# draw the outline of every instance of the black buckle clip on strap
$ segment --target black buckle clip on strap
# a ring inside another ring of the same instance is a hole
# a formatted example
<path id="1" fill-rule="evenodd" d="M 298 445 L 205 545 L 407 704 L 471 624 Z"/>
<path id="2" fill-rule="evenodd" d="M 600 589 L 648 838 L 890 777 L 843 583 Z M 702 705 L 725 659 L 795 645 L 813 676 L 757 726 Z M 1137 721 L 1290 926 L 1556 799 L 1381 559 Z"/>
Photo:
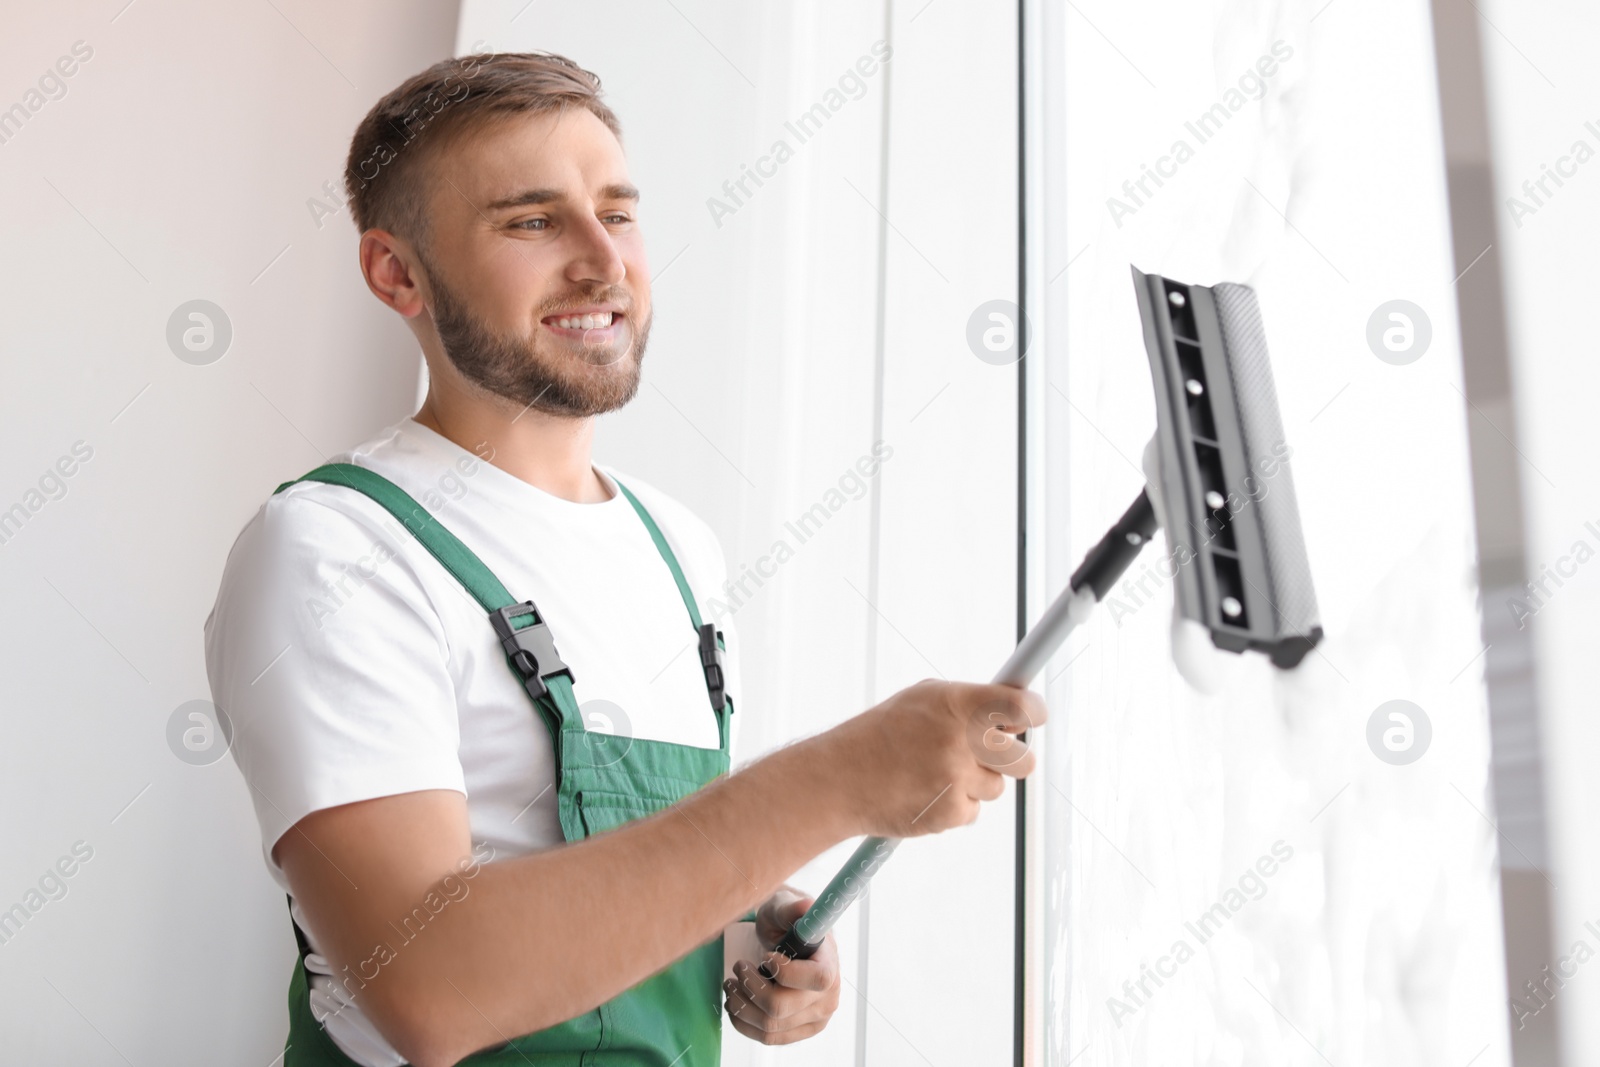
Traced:
<path id="1" fill-rule="evenodd" d="M 532 600 L 500 608 L 490 613 L 490 620 L 512 665 L 522 679 L 526 688 L 535 699 L 545 696 L 549 690 L 543 679 L 564 672 L 572 680 L 572 671 L 559 657 L 550 631 Z M 519 629 L 513 625 L 512 619 L 532 614 L 535 621 Z"/>
<path id="2" fill-rule="evenodd" d="M 713 709 L 719 712 L 724 708 L 726 700 L 726 679 L 721 641 L 722 636 L 713 623 L 707 621 L 699 629 L 699 653 L 708 688 Z"/>

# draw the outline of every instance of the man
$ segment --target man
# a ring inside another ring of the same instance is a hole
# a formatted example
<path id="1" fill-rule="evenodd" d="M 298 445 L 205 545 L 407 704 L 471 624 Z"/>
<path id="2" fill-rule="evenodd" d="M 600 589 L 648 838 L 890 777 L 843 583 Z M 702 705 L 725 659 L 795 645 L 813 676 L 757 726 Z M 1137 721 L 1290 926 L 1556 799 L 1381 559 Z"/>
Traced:
<path id="1" fill-rule="evenodd" d="M 594 419 L 635 395 L 651 320 L 649 273 L 618 126 L 593 76 L 558 55 L 499 54 L 437 64 L 384 97 L 355 132 L 345 173 L 367 286 L 415 332 L 431 376 L 420 411 L 271 497 L 238 537 L 205 635 L 213 699 L 233 720 L 233 754 L 252 791 L 269 870 L 287 892 L 301 953 L 291 986 L 286 1065 L 603 1064 L 702 1067 L 719 1062 L 721 1009 L 744 1036 L 779 1045 L 820 1032 L 839 1003 L 838 960 L 831 938 L 808 961 L 767 954 L 723 980 L 720 932 L 754 910 L 768 951 L 809 902 L 781 885 L 804 862 L 856 835 L 910 836 L 966 824 L 1033 762 L 1016 733 L 1045 719 L 1038 697 L 1009 687 L 923 681 L 840 725 L 728 774 L 730 734 L 739 695 L 736 639 L 701 619 L 698 593 L 721 588 L 725 566 L 712 530 L 673 499 L 590 458 Z M 973 746 L 972 726 L 998 731 Z"/>

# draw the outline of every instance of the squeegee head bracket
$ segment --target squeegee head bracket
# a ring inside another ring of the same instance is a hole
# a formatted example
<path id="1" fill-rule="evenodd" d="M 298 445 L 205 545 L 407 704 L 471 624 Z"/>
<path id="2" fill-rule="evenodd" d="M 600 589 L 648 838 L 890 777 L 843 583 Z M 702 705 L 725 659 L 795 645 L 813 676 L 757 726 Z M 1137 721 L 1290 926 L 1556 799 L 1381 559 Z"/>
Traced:
<path id="1" fill-rule="evenodd" d="M 1133 270 L 1157 405 L 1161 492 L 1179 612 L 1207 628 L 1216 647 L 1235 652 L 1254 649 L 1268 653 L 1277 666 L 1296 666 L 1323 634 L 1302 609 L 1295 618 L 1286 618 L 1268 554 L 1285 548 L 1267 544 L 1270 536 L 1287 544 L 1286 558 L 1305 559 L 1296 510 L 1293 523 L 1267 526 L 1260 504 L 1269 492 L 1283 492 L 1293 510 L 1292 486 L 1270 376 L 1246 398 L 1239 395 L 1215 292 L 1211 289 Z M 1241 402 L 1272 405 L 1270 424 L 1278 427 L 1278 442 L 1250 441 L 1241 416 Z M 1284 502 L 1273 504 L 1281 516 Z"/>

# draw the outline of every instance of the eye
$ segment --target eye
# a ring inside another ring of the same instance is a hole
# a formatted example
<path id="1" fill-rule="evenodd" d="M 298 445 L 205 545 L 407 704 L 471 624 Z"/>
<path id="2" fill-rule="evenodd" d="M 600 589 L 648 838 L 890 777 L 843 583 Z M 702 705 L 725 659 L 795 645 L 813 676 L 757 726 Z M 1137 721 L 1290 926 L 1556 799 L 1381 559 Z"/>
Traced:
<path id="1" fill-rule="evenodd" d="M 513 228 L 528 230 L 537 232 L 536 227 L 540 229 L 548 225 L 548 220 L 543 218 L 533 218 L 515 222 L 510 225 Z"/>
<path id="2" fill-rule="evenodd" d="M 619 224 L 624 224 L 632 220 L 625 214 L 617 213 L 613 213 L 601 217 L 608 222 L 614 221 Z"/>

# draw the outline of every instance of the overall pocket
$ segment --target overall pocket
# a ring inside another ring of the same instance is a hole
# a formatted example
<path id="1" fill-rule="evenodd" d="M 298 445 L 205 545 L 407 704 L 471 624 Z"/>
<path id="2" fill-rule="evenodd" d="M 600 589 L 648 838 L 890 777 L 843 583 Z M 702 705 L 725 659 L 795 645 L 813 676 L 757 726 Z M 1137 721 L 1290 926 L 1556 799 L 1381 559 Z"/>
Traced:
<path id="1" fill-rule="evenodd" d="M 583 789 L 576 794 L 575 799 L 586 837 L 593 836 L 619 827 L 637 819 L 653 814 L 666 804 L 652 805 L 647 799 L 624 794 L 592 789 Z"/>

